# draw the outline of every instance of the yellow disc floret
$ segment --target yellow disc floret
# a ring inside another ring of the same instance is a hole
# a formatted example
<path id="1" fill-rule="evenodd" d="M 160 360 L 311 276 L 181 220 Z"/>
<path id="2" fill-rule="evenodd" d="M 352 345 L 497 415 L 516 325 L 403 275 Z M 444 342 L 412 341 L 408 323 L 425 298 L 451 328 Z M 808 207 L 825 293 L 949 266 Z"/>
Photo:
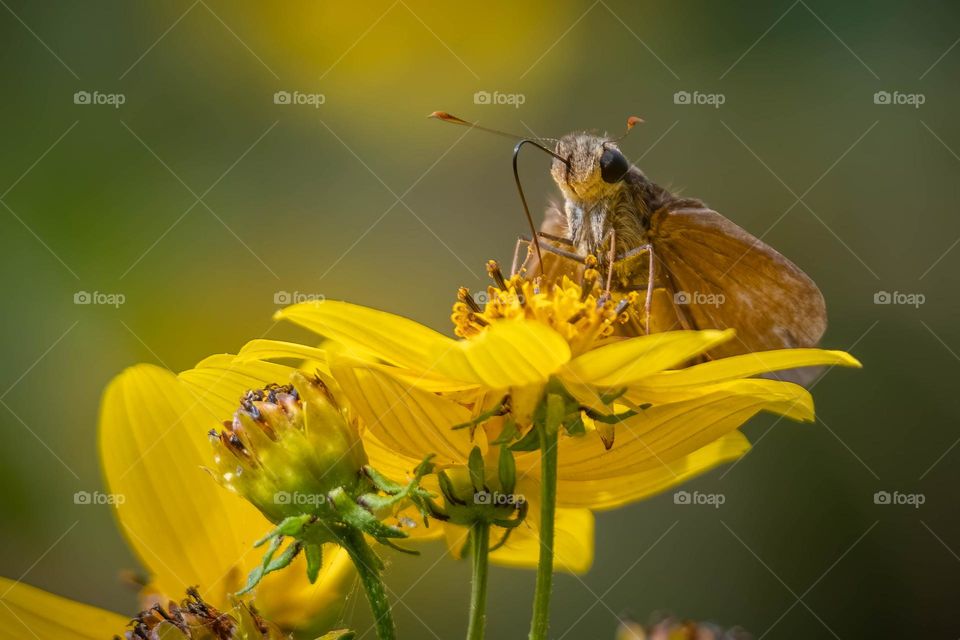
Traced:
<path id="1" fill-rule="evenodd" d="M 495 261 L 488 261 L 487 269 L 494 282 L 486 291 L 473 295 L 463 286 L 458 290 L 458 302 L 454 304 L 451 318 L 455 326 L 456 336 L 469 338 L 477 335 L 493 322 L 522 318 L 546 324 L 566 339 L 574 356 L 596 346 L 597 342 L 615 335 L 622 325 L 641 321 L 643 314 L 642 302 L 637 294 L 615 295 L 602 290 L 595 259 L 588 258 L 582 281 L 578 283 L 565 276 L 560 280 L 542 286 L 539 280 L 530 280 L 518 274 L 505 279 Z"/>

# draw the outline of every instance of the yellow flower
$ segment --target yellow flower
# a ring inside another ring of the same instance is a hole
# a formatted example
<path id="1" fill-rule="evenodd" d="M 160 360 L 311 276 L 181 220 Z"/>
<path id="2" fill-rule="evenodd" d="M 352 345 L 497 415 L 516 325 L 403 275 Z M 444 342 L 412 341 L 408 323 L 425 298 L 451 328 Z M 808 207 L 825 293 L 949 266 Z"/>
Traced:
<path id="1" fill-rule="evenodd" d="M 178 603 L 154 604 L 131 618 L 69 600 L 11 580 L 0 578 L 4 611 L 0 613 L 3 638 L 34 638 L 38 640 L 99 640 L 124 637 L 130 640 L 152 639 L 175 640 L 235 640 L 239 638 L 263 640 L 288 640 L 290 636 L 273 623 L 262 617 L 254 607 L 240 600 L 233 601 L 229 609 L 221 610 L 206 602 L 196 588 L 187 589 L 187 598 Z M 355 635 L 346 629 L 328 632 L 320 640 L 351 640 Z"/>
<path id="2" fill-rule="evenodd" d="M 582 286 L 567 279 L 540 290 L 534 282 L 515 277 L 505 281 L 491 264 L 497 286 L 487 289 L 484 309 L 462 291 L 452 317 L 461 340 L 455 340 L 406 318 L 345 302 L 315 301 L 287 307 L 276 314 L 327 338 L 326 349 L 261 339 L 248 344 L 238 355 L 239 360 L 304 359 L 331 372 L 367 429 L 363 439 L 373 466 L 401 474 L 409 471 L 424 454 L 436 453 L 439 465 L 465 467 L 473 445 L 487 454 L 492 441 L 504 441 L 505 415 L 518 423 L 517 438 L 524 433 L 549 384 L 564 390 L 574 402 L 559 443 L 557 566 L 580 572 L 589 567 L 592 550 L 592 510 L 614 508 L 655 494 L 746 452 L 750 444 L 737 429 L 758 411 L 771 411 L 801 422 L 813 420 L 813 401 L 806 389 L 791 383 L 752 376 L 804 366 L 860 366 L 854 358 L 843 352 L 814 349 L 782 350 L 750 354 L 690 365 L 715 346 L 733 337 L 733 331 L 673 331 L 632 338 L 618 336 L 619 325 L 638 321 L 640 297 L 633 295 L 617 299 L 602 295 L 589 269 Z M 515 443 L 518 492 L 530 499 L 530 526 L 518 528 L 508 545 L 491 555 L 492 560 L 533 567 L 539 545 L 536 534 L 541 456 Z M 448 536 L 465 536 L 465 529 L 448 530 Z M 476 429 L 453 429 L 473 422 Z"/>
<path id="3" fill-rule="evenodd" d="M 206 431 L 231 412 L 245 390 L 290 377 L 288 367 L 262 362 L 237 367 L 232 356 L 213 356 L 179 375 L 152 365 L 136 365 L 113 379 L 102 399 L 99 431 L 101 460 L 109 492 L 125 497 L 114 506 L 122 532 L 150 575 L 150 582 L 144 594 L 145 600 L 163 602 L 182 594 L 193 585 L 199 585 L 204 599 L 219 609 L 230 608 L 230 595 L 240 589 L 249 571 L 261 561 L 251 546 L 271 526 L 251 504 L 219 487 L 201 467 L 210 463 L 210 445 Z M 324 555 L 325 564 L 316 584 L 309 584 L 302 559 L 295 562 L 298 569 L 271 574 L 264 579 L 256 593 L 256 606 L 269 619 L 284 627 L 323 626 L 337 616 L 355 575 L 347 554 L 332 545 Z M 41 639 L 108 638 L 123 632 L 129 618 L 74 602 L 16 582 L 0 582 L 0 628 L 22 631 L 24 624 Z"/>

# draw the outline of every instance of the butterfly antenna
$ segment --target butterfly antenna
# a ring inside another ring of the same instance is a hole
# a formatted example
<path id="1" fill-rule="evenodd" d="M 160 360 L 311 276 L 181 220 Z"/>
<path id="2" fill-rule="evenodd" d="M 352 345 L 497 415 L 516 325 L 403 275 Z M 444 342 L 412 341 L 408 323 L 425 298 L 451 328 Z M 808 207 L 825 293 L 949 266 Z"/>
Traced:
<path id="1" fill-rule="evenodd" d="M 514 148 L 513 157 L 513 169 L 515 180 L 525 215 L 531 231 L 532 239 L 537 255 L 540 274 L 543 273 L 542 251 L 537 230 L 528 206 L 519 176 L 518 169 L 518 160 L 519 152 L 525 144 L 529 144 L 545 152 L 568 167 L 570 162 L 544 145 L 541 141 L 478 125 L 443 111 L 436 111 L 427 116 L 446 122 L 466 126 L 497 135 L 514 139 L 520 139 Z M 628 119 L 628 127 L 632 129 L 632 125 Z M 630 120 L 641 121 L 638 117 Z"/>
<path id="2" fill-rule="evenodd" d="M 627 120 L 627 125 L 626 130 L 623 135 L 618 138 L 616 138 L 616 142 L 622 141 L 623 139 L 627 137 L 632 130 L 636 125 L 644 123 L 645 121 L 644 119 L 636 116 L 630 116 Z"/>

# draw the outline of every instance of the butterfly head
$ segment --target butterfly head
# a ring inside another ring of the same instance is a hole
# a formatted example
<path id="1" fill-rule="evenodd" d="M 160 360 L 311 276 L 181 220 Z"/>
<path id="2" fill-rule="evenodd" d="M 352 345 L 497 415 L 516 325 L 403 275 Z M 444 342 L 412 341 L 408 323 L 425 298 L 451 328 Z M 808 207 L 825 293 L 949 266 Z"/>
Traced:
<path id="1" fill-rule="evenodd" d="M 574 132 L 565 136 L 558 141 L 555 151 L 566 163 L 554 158 L 551 169 L 551 175 L 565 196 L 570 200 L 579 201 L 593 200 L 607 197 L 620 190 L 623 180 L 630 168 L 630 163 L 619 149 L 615 140 L 587 132 Z"/>

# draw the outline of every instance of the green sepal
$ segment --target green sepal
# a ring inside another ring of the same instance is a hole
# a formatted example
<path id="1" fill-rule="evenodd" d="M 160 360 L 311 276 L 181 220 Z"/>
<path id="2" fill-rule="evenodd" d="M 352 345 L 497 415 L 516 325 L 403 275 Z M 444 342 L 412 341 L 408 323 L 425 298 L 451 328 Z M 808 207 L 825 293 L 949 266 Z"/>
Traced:
<path id="1" fill-rule="evenodd" d="M 322 546 L 318 544 L 306 544 L 304 550 L 307 566 L 307 576 L 310 584 L 314 584 L 317 579 L 323 563 L 323 555 Z"/>
<path id="2" fill-rule="evenodd" d="M 304 514 L 299 516 L 291 516 L 286 518 L 274 529 L 253 544 L 254 548 L 258 548 L 272 538 L 286 536 L 295 537 L 299 537 L 302 533 L 305 527 L 316 519 L 312 514 Z"/>
<path id="3" fill-rule="evenodd" d="M 364 468 L 364 473 L 369 477 L 375 488 L 389 495 L 383 497 L 375 493 L 365 493 L 356 500 L 360 505 L 377 514 L 393 508 L 405 500 L 409 500 L 418 510 L 423 518 L 426 527 L 428 524 L 428 519 L 431 512 L 429 500 L 434 495 L 419 486 L 423 477 L 432 472 L 435 466 L 432 462 L 434 455 L 430 454 L 416 467 L 413 478 L 405 485 L 401 485 L 387 478 L 374 469 L 368 466 Z"/>
<path id="4" fill-rule="evenodd" d="M 335 630 L 329 632 L 322 636 L 317 638 L 316 640 L 354 640 L 356 633 L 351 630 Z"/>
<path id="5" fill-rule="evenodd" d="M 514 528 L 506 528 L 504 533 L 499 541 L 493 545 L 489 547 L 489 552 L 491 553 L 499 549 L 505 545 L 509 538 Z"/>
<path id="6" fill-rule="evenodd" d="M 299 541 L 294 541 L 286 547 L 282 553 L 268 564 L 263 573 L 263 575 L 285 568 L 293 561 L 303 548 L 303 543 Z"/>
<path id="7" fill-rule="evenodd" d="M 390 495 L 394 495 L 403 491 L 404 486 L 391 480 L 369 465 L 365 465 L 362 469 L 363 473 L 370 479 L 376 489 L 382 492 Z"/>
<path id="8" fill-rule="evenodd" d="M 609 405 L 624 395 L 628 390 L 627 386 L 622 388 L 608 391 L 599 395 L 599 398 L 602 403 L 606 405 Z"/>
<path id="9" fill-rule="evenodd" d="M 480 414 L 469 421 L 455 425 L 450 429 L 457 430 L 468 428 L 473 428 L 494 417 L 503 414 L 504 410 L 504 402 L 502 401 L 491 409 Z"/>
<path id="10" fill-rule="evenodd" d="M 586 428 L 581 415 L 578 413 L 574 419 L 564 423 L 564 427 L 569 436 L 583 436 L 586 432 Z"/>
<path id="11" fill-rule="evenodd" d="M 528 503 L 524 501 L 517 506 L 517 513 L 515 517 L 510 519 L 497 518 L 491 521 L 493 524 L 506 529 L 512 529 L 517 527 L 525 520 L 528 509 Z"/>
<path id="12" fill-rule="evenodd" d="M 384 524 L 375 515 L 352 499 L 343 488 L 337 488 L 328 494 L 343 522 L 349 526 L 364 532 L 378 539 L 383 538 L 405 538 L 409 535 L 400 529 Z"/>
<path id="13" fill-rule="evenodd" d="M 405 547 L 398 545 L 391 540 L 387 538 L 377 539 L 379 543 L 394 549 L 399 552 L 409 555 L 418 556 L 422 554 L 418 551 L 413 549 L 409 549 Z"/>
<path id="14" fill-rule="evenodd" d="M 540 447 L 540 440 L 537 426 L 535 425 L 518 441 L 509 446 L 512 451 L 527 452 L 537 451 Z"/>
<path id="15" fill-rule="evenodd" d="M 507 444 L 521 436 L 517 427 L 516 421 L 511 415 L 504 420 L 504 424 L 499 437 L 491 442 L 491 444 L 498 445 Z"/>
<path id="16" fill-rule="evenodd" d="M 437 474 L 439 484 L 444 497 L 448 501 L 456 505 L 464 506 L 466 502 L 457 496 L 452 482 L 445 471 L 441 471 Z"/>
<path id="17" fill-rule="evenodd" d="M 482 492 L 485 488 L 485 472 L 483 456 L 479 448 L 475 446 L 471 451 L 468 458 L 468 468 L 472 486 L 475 492 Z"/>
<path id="18" fill-rule="evenodd" d="M 252 570 L 248 576 L 247 581 L 243 588 L 235 594 L 239 596 L 246 594 L 254 588 L 260 581 L 265 574 L 268 566 L 282 543 L 282 536 L 276 536 L 272 538 L 270 546 L 261 560 L 261 563 Z"/>
<path id="19" fill-rule="evenodd" d="M 585 412 L 592 420 L 606 424 L 617 424 L 633 416 L 637 415 L 637 411 L 631 409 L 617 414 L 603 414 L 587 409 Z"/>

